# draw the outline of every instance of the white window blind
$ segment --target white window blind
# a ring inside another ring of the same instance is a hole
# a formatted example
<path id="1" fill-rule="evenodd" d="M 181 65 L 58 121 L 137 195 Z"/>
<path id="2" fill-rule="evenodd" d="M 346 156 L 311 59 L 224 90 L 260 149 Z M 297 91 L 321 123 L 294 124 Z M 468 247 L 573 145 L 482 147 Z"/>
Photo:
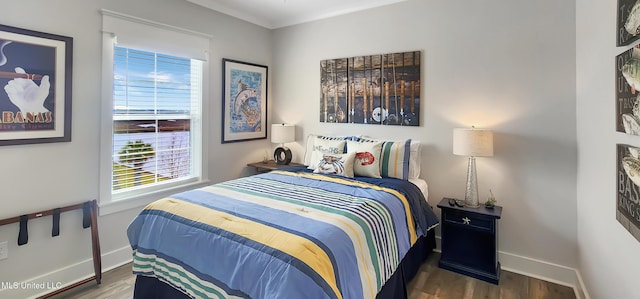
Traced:
<path id="1" fill-rule="evenodd" d="M 113 158 L 112 187 L 114 192 L 175 180 L 195 177 L 199 174 L 193 172 L 192 146 L 191 140 L 198 136 L 192 136 L 191 121 L 200 115 L 200 106 L 202 74 L 202 61 L 116 46 L 114 50 L 113 102 Z"/>

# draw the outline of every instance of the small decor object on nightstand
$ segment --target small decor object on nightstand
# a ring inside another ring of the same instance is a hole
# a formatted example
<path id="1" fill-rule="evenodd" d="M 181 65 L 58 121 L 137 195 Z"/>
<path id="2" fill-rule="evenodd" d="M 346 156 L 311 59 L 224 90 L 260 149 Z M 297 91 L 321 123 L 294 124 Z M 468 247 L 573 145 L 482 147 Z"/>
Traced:
<path id="1" fill-rule="evenodd" d="M 453 207 L 454 206 L 460 207 L 464 207 L 464 205 L 460 203 L 463 202 L 457 199 L 453 198 L 445 198 L 448 202 L 449 205 Z"/>
<path id="2" fill-rule="evenodd" d="M 272 124 L 271 137 L 271 143 L 280 143 L 280 146 L 275 149 L 274 154 L 274 160 L 277 164 L 286 165 L 290 163 L 292 159 L 292 155 L 291 150 L 284 145 L 284 143 L 291 142 L 295 141 L 295 125 L 283 124 Z"/>
<path id="3" fill-rule="evenodd" d="M 497 201 L 494 196 L 491 190 L 491 188 L 489 191 L 490 195 L 485 203 L 485 207 L 489 209 L 492 209 L 495 205 Z"/>

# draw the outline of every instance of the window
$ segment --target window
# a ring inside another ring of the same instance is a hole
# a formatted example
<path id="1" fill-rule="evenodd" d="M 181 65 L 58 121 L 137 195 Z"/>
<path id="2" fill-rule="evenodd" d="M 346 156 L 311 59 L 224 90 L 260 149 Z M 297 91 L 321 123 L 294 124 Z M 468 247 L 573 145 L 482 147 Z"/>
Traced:
<path id="1" fill-rule="evenodd" d="M 101 155 L 100 206 L 101 214 L 113 212 L 142 205 L 166 195 L 206 183 L 205 174 L 206 157 L 205 140 L 202 130 L 203 95 L 205 91 L 203 84 L 206 79 L 208 39 L 193 32 L 103 10 L 103 86 Z"/>
<path id="2" fill-rule="evenodd" d="M 113 145 L 112 194 L 155 184 L 196 177 L 195 168 L 191 165 L 193 153 L 191 149 L 191 139 L 199 136 L 192 136 L 190 128 L 191 120 L 200 116 L 202 61 L 127 48 L 116 46 L 114 50 L 113 101 Z"/>

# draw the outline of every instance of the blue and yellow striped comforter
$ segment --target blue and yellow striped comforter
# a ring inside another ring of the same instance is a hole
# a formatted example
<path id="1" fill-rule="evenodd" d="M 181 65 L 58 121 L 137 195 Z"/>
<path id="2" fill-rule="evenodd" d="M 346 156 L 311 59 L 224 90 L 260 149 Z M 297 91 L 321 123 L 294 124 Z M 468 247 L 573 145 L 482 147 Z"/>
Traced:
<path id="1" fill-rule="evenodd" d="M 396 269 L 409 248 L 429 229 L 437 225 L 437 219 L 419 192 L 393 189 L 356 180 L 316 174 L 275 171 L 270 173 L 237 179 L 178 194 L 149 204 L 131 223 L 127 233 L 134 252 L 133 263 L 134 274 L 155 277 L 194 298 L 373 298 Z"/>

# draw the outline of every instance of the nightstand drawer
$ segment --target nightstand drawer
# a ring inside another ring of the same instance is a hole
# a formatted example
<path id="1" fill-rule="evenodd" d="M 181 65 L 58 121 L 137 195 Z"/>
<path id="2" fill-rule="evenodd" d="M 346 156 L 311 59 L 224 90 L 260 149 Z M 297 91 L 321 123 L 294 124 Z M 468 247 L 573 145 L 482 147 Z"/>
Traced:
<path id="1" fill-rule="evenodd" d="M 483 217 L 480 215 L 475 215 L 472 213 L 464 213 L 453 211 L 447 211 L 443 216 L 445 222 L 468 226 L 474 228 L 482 230 L 493 231 L 495 222 L 493 218 Z"/>

